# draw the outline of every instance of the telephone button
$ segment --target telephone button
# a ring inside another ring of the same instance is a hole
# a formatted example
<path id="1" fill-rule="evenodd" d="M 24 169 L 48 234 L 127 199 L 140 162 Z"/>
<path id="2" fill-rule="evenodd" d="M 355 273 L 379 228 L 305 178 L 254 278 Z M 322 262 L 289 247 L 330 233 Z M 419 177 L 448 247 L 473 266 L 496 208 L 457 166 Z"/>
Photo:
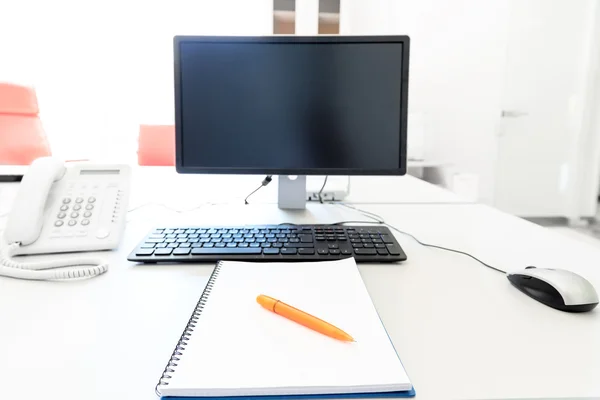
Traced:
<path id="1" fill-rule="evenodd" d="M 87 212 L 84 212 L 83 216 L 86 218 L 87 218 L 91 217 L 92 213 L 89 211 L 85 211 Z"/>
<path id="2" fill-rule="evenodd" d="M 65 223 L 61 220 L 58 220 L 53 224 L 57 227 L 59 227 L 63 225 Z"/>
<path id="3" fill-rule="evenodd" d="M 79 217 L 79 213 L 75 212 L 72 212 L 70 216 L 72 217 L 70 218 L 77 218 Z"/>
<path id="4" fill-rule="evenodd" d="M 103 239 L 108 237 L 110 233 L 108 230 L 104 229 L 100 229 L 96 231 L 96 237 L 100 239 Z"/>
<path id="5" fill-rule="evenodd" d="M 76 203 L 73 207 L 74 212 L 75 211 L 77 211 L 81 210 L 81 205 L 77 204 Z"/>
<path id="6" fill-rule="evenodd" d="M 81 225 L 85 225 L 83 226 L 89 225 L 90 221 L 88 219 L 84 219 L 81 221 Z"/>
<path id="7" fill-rule="evenodd" d="M 63 201 L 64 204 L 69 204 L 71 201 L 71 199 L 69 198 L 64 198 Z"/>
<path id="8" fill-rule="evenodd" d="M 77 224 L 77 221 L 72 219 L 73 220 L 69 220 L 68 223 L 69 226 L 73 226 Z"/>
<path id="9" fill-rule="evenodd" d="M 76 198 L 75 202 L 77 203 L 81 203 L 85 200 L 83 198 L 79 197 L 77 198 Z"/>
<path id="10" fill-rule="evenodd" d="M 60 219 L 62 219 L 66 217 L 66 213 L 62 212 L 58 213 L 57 217 Z"/>
<path id="11" fill-rule="evenodd" d="M 88 203 L 94 203 L 96 200 L 96 198 L 94 197 L 89 197 L 88 199 Z"/>
<path id="12" fill-rule="evenodd" d="M 94 208 L 93 204 L 87 204 L 85 208 L 87 210 L 92 210 Z"/>
<path id="13" fill-rule="evenodd" d="M 60 208 L 61 211 L 66 211 L 70 208 L 66 205 L 62 205 Z"/>

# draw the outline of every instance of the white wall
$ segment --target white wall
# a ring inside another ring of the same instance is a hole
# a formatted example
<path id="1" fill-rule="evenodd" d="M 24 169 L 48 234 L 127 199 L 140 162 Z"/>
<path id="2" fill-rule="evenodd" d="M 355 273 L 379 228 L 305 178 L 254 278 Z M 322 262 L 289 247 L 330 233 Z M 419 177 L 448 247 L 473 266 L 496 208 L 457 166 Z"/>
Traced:
<path id="1" fill-rule="evenodd" d="M 453 173 L 459 172 L 474 173 L 479 176 L 479 201 L 494 204 L 496 173 L 495 166 L 498 153 L 497 135 L 501 127 L 500 113 L 504 105 L 509 29 L 513 29 L 510 10 L 529 0 L 342 0 L 340 28 L 344 34 L 408 34 L 411 38 L 409 114 L 423 116 L 425 132 L 425 157 L 431 160 L 448 162 L 442 176 L 442 182 L 451 187 Z M 573 146 L 579 149 L 571 154 L 582 165 L 576 173 L 581 182 L 581 191 L 575 195 L 572 213 L 580 213 L 581 199 L 585 197 L 585 207 L 592 207 L 590 192 L 597 192 L 599 151 L 592 150 L 600 147 L 596 137 L 573 137 L 569 143 L 548 143 L 547 146 Z M 591 41 L 595 15 L 591 9 L 597 10 L 597 2 L 577 2 L 574 13 L 590 16 L 580 20 L 581 27 L 556 24 L 556 30 L 581 32 L 573 46 L 581 49 L 581 82 L 593 85 L 588 64 L 593 57 L 582 53 L 595 48 Z M 585 85 L 580 85 L 573 97 L 590 98 Z M 565 0 L 548 0 L 545 11 L 552 14 L 554 1 L 566 8 Z M 557 62 L 560 62 L 560 50 L 557 48 Z M 587 112 L 592 115 L 599 108 Z M 556 7 L 557 14 L 562 7 Z M 560 16 L 552 16 L 559 21 Z"/>

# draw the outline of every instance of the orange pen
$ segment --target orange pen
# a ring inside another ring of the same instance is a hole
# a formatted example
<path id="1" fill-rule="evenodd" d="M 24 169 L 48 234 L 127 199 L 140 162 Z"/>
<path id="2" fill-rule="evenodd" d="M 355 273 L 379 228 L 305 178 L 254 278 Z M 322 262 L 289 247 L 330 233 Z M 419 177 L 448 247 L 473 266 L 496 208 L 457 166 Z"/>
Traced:
<path id="1" fill-rule="evenodd" d="M 335 339 L 349 342 L 353 342 L 354 340 L 351 336 L 342 330 L 318 318 L 271 297 L 264 295 L 259 295 L 256 300 L 262 307 L 295 322 L 315 331 Z"/>

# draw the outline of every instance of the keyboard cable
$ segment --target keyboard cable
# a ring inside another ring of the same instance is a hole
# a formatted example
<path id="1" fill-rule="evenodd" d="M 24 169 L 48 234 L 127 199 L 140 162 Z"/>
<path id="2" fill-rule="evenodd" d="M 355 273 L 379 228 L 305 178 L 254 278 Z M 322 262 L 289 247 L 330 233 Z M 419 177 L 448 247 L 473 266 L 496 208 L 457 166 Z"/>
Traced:
<path id="1" fill-rule="evenodd" d="M 248 194 L 244 200 L 245 205 L 247 205 L 249 204 L 248 200 L 252 195 L 258 191 L 263 187 L 267 186 L 272 180 L 272 175 L 267 175 L 263 180 L 260 186 L 258 187 L 249 194 Z"/>
<path id="2" fill-rule="evenodd" d="M 466 256 L 491 269 L 501 273 L 506 274 L 507 272 L 484 262 L 478 258 L 464 251 L 458 250 L 424 242 L 420 240 L 410 233 L 403 231 L 385 222 L 385 221 L 382 217 L 374 213 L 364 210 L 358 208 L 345 203 L 338 202 L 333 204 L 342 206 L 355 211 L 366 217 L 371 219 L 379 224 L 382 224 L 394 230 L 399 233 L 409 237 L 422 246 L 460 254 Z M 344 221 L 336 223 L 338 225 L 342 225 L 346 223 L 355 223 L 358 221 Z"/>

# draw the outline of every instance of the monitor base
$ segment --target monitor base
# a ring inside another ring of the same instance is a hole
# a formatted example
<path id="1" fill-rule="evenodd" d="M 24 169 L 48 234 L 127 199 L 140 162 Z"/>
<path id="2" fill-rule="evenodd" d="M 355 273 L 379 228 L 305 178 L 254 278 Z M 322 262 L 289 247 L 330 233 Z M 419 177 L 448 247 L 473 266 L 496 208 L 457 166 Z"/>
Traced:
<path id="1" fill-rule="evenodd" d="M 297 210 L 306 208 L 306 176 L 298 176 L 278 175 L 278 207 L 281 209 L 288 209 Z"/>

